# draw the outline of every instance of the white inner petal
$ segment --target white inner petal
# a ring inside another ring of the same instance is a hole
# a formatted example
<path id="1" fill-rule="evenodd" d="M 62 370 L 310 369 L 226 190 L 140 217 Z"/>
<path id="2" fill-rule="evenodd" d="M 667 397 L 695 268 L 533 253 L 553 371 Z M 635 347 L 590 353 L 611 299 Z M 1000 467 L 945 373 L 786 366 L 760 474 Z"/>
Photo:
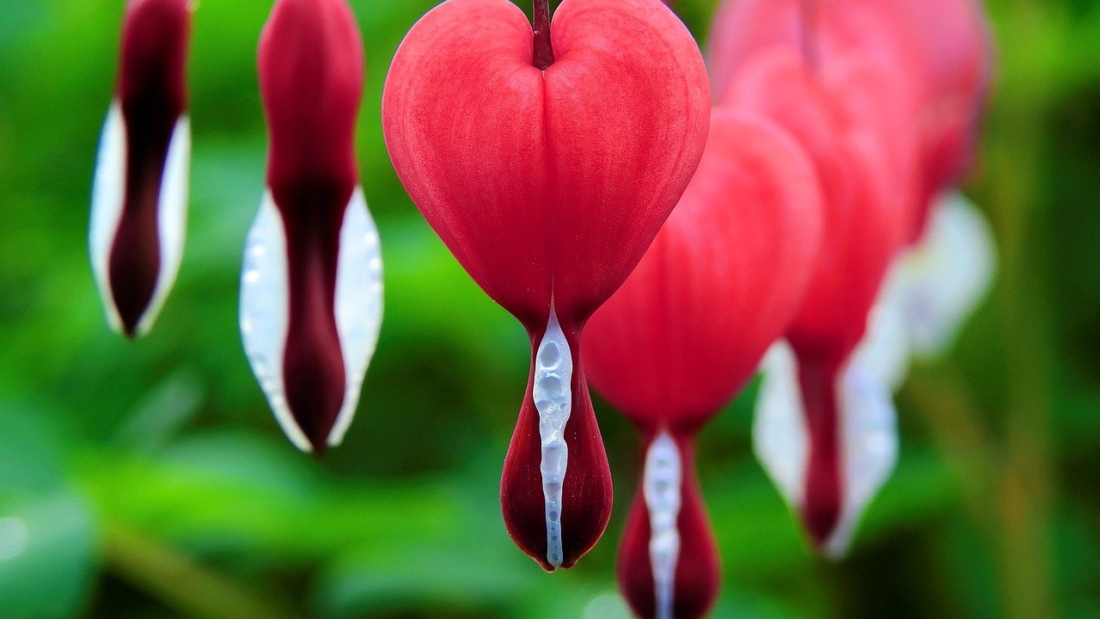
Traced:
<path id="1" fill-rule="evenodd" d="M 898 448 L 896 413 L 892 397 L 892 386 L 883 379 L 890 374 L 873 364 L 880 360 L 870 353 L 852 358 L 838 378 L 837 409 L 840 438 L 840 449 L 842 505 L 839 522 L 823 549 L 826 555 L 836 559 L 846 554 L 856 527 L 870 502 L 892 472 L 896 463 Z M 805 493 L 809 438 L 805 420 L 796 356 L 788 344 L 782 341 L 774 344 L 762 364 L 764 375 L 756 407 L 753 432 L 754 449 L 763 466 L 790 505 L 796 509 L 801 507 Z M 861 343 L 861 348 L 870 348 L 872 344 Z"/>
<path id="2" fill-rule="evenodd" d="M 147 333 L 152 326 L 160 312 L 176 278 L 182 261 L 185 242 L 188 204 L 189 171 L 191 144 L 189 117 L 185 115 L 178 120 L 173 132 L 163 171 L 158 199 L 158 235 L 160 254 L 160 267 L 153 296 L 136 329 L 138 336 Z"/>
<path id="3" fill-rule="evenodd" d="M 293 444 L 303 451 L 313 450 L 308 439 L 295 421 L 287 403 L 283 378 L 283 360 L 288 324 L 288 275 L 285 230 L 281 216 L 269 191 L 264 196 L 259 213 L 252 226 L 247 239 L 242 272 L 240 318 L 240 325 L 245 351 L 254 372 L 280 425 Z"/>
<path id="4" fill-rule="evenodd" d="M 643 493 L 648 512 L 651 534 L 649 545 L 649 555 L 654 581 L 656 619 L 673 619 L 675 580 L 681 542 L 677 524 L 682 502 L 682 473 L 680 452 L 674 439 L 666 433 L 661 432 L 647 450 L 643 479 Z"/>
<path id="5" fill-rule="evenodd" d="M 851 363 L 860 367 L 876 381 L 889 387 L 894 392 L 903 384 L 908 373 L 911 352 L 910 339 L 904 305 L 908 289 L 908 281 L 901 266 L 905 259 L 895 261 L 869 315 L 865 334 L 853 353 Z"/>
<path id="6" fill-rule="evenodd" d="M 539 427 L 541 443 L 541 459 L 540 468 L 544 494 L 547 536 L 547 562 L 556 568 L 562 564 L 563 556 L 561 523 L 563 486 L 568 462 L 568 448 L 564 435 L 565 428 L 571 413 L 571 383 L 573 367 L 570 347 L 561 328 L 552 305 L 546 331 L 536 353 L 533 392 L 534 403 L 539 414 Z"/>
<path id="7" fill-rule="evenodd" d="M 382 258 L 378 232 L 369 212 L 362 190 L 357 187 L 348 206 L 341 229 L 335 301 L 336 320 L 346 372 L 346 393 L 341 410 L 328 438 L 328 445 L 339 445 L 353 419 L 365 374 L 376 347 L 381 325 L 383 304 Z"/>
<path id="8" fill-rule="evenodd" d="M 990 288 L 997 268 L 997 258 L 994 238 L 989 225 L 982 213 L 959 192 L 953 192 L 941 198 L 933 207 L 928 229 L 920 243 L 905 255 L 901 268 L 907 285 L 904 309 L 914 350 L 921 357 L 934 357 L 942 354 L 954 339 L 963 322 L 972 312 Z"/>
<path id="9" fill-rule="evenodd" d="M 797 370 L 797 362 L 793 350 L 787 342 L 780 340 L 772 346 L 761 365 L 763 376 L 754 416 L 753 435 L 754 450 L 758 459 L 790 506 L 797 509 L 803 502 L 809 442 Z"/>
<path id="10" fill-rule="evenodd" d="M 846 554 L 856 527 L 869 504 L 893 471 L 896 464 L 898 449 L 896 413 L 890 386 L 883 383 L 874 370 L 852 361 L 838 379 L 838 412 L 840 416 L 843 502 L 840 520 L 834 532 L 825 545 L 825 553 L 832 558 L 840 558 Z"/>
<path id="11" fill-rule="evenodd" d="M 122 321 L 114 302 L 109 279 L 109 262 L 111 249 L 121 217 L 125 192 L 126 166 L 126 129 L 120 105 L 117 101 L 112 101 L 101 136 L 93 185 L 89 240 L 89 248 L 93 271 L 103 306 L 109 323 L 114 330 L 120 333 L 124 330 Z"/>

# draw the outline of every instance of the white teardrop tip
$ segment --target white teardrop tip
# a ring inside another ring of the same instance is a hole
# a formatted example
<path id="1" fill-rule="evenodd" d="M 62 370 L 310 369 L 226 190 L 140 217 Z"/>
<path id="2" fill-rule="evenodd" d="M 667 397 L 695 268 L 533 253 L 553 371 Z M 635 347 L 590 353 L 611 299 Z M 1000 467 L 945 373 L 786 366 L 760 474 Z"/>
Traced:
<path id="1" fill-rule="evenodd" d="M 863 365 L 874 356 L 854 356 L 838 378 L 837 409 L 840 432 L 840 456 L 843 494 L 840 518 L 836 528 L 823 548 L 826 557 L 839 558 L 846 554 L 856 528 L 867 507 L 894 469 L 898 450 L 897 426 L 891 386 L 883 380 L 884 374 L 879 367 Z M 792 509 L 799 509 L 804 501 L 809 442 L 798 372 L 797 356 L 785 341 L 774 344 L 761 366 L 764 374 L 756 407 L 753 430 L 754 452 L 764 468 Z"/>

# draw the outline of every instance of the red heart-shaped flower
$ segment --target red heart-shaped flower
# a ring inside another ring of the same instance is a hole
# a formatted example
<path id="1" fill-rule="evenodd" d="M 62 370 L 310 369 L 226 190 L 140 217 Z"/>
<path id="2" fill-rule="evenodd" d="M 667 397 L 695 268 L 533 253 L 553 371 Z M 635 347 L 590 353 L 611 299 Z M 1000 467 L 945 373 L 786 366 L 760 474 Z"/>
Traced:
<path id="1" fill-rule="evenodd" d="M 523 322 L 532 338 L 533 372 L 505 466 L 501 497 L 507 526 L 519 545 L 548 569 L 571 566 L 601 535 L 611 508 L 610 474 L 583 377 L 578 348 L 580 330 L 589 316 L 626 278 L 675 204 L 698 164 L 707 135 L 709 90 L 701 57 L 688 31 L 659 0 L 565 0 L 556 12 L 550 34 L 554 61 L 542 70 L 533 62 L 535 38 L 530 24 L 518 8 L 505 0 L 450 0 L 433 9 L 413 27 L 393 59 L 383 98 L 383 129 L 394 167 L 414 202 L 462 265 L 489 295 Z"/>
<path id="2" fill-rule="evenodd" d="M 722 107 L 714 109 L 706 154 L 680 202 L 629 279 L 593 317 L 587 328 L 584 356 L 594 386 L 643 430 L 648 450 L 640 490 L 634 502 L 619 552 L 619 582 L 630 605 L 645 619 L 672 617 L 691 619 L 702 617 L 715 599 L 719 580 L 717 554 L 694 472 L 694 434 L 729 401 L 753 373 L 770 344 L 784 332 L 799 306 L 813 270 L 821 235 L 821 194 L 817 175 L 808 156 L 796 142 L 773 123 Z"/>

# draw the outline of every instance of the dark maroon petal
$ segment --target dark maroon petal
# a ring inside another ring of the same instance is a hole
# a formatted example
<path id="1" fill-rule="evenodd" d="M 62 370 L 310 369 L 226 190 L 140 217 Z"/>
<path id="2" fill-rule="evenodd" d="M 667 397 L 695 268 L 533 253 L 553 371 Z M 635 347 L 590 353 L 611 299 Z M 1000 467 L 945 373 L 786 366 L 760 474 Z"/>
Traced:
<path id="1" fill-rule="evenodd" d="M 141 0 L 129 3 L 122 38 L 118 96 L 126 129 L 125 185 L 122 212 L 110 252 L 109 269 L 112 296 L 127 335 L 135 336 L 140 321 L 152 301 L 161 269 L 160 241 L 158 233 L 158 204 L 166 160 L 173 133 L 186 105 L 185 73 L 190 26 L 189 0 Z"/>
<path id="2" fill-rule="evenodd" d="M 720 585 L 720 567 L 715 540 L 701 495 L 695 470 L 693 438 L 682 438 L 677 440 L 681 456 L 682 483 L 681 506 L 677 522 L 680 546 L 676 567 L 672 609 L 673 619 L 698 619 L 706 615 L 718 596 Z M 617 564 L 617 577 L 620 589 L 633 610 L 643 619 L 657 619 L 655 582 L 650 558 L 651 524 L 641 481 L 631 507 L 620 545 Z"/>
<path id="3" fill-rule="evenodd" d="M 345 208 L 351 197 L 351 189 L 337 186 L 324 187 L 303 183 L 291 191 L 285 190 L 273 193 L 285 221 L 294 221 L 296 225 L 286 225 L 287 244 L 289 313 L 287 337 L 284 358 L 284 381 L 288 405 L 298 424 L 313 444 L 315 453 L 322 454 L 345 398 L 346 372 L 334 311 L 339 237 Z"/>
<path id="4" fill-rule="evenodd" d="M 572 382 L 572 410 L 564 432 L 568 453 L 568 466 L 563 489 L 563 508 L 560 515 L 562 556 L 560 567 L 569 568 L 599 541 L 610 518 L 613 500 L 612 479 L 601 436 L 579 358 L 574 352 Z M 544 497 L 541 467 L 543 457 L 539 414 L 533 398 L 533 384 L 529 381 L 517 423 L 505 461 L 501 485 L 501 504 L 506 528 L 519 547 L 549 572 L 557 568 L 548 559 L 547 503 Z M 576 352 L 576 338 L 570 334 L 571 348 Z M 533 360 L 531 376 L 535 376 Z"/>
<path id="5" fill-rule="evenodd" d="M 820 356 L 799 352 L 799 379 L 809 440 L 804 503 L 802 507 L 804 523 L 808 532 L 818 547 L 824 547 L 840 521 L 843 504 L 843 496 L 838 405 L 836 387 L 842 363 L 829 356 Z"/>

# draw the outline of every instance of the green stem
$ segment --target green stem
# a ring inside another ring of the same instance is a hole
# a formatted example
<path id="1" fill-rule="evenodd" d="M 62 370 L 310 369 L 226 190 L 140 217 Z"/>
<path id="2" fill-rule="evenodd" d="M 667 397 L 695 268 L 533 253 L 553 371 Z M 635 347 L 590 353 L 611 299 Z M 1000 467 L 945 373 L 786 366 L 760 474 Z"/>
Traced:
<path id="1" fill-rule="evenodd" d="M 104 529 L 104 554 L 107 568 L 120 578 L 155 597 L 185 616 L 206 619 L 289 619 L 296 616 L 268 600 L 259 598 L 247 590 L 204 568 L 192 560 L 158 541 L 121 526 L 109 524 Z"/>
<path id="2" fill-rule="evenodd" d="M 955 366 L 949 362 L 941 368 L 924 368 L 911 374 L 903 393 L 914 409 L 925 422 L 935 444 L 958 481 L 965 506 L 974 522 L 995 538 L 997 527 L 990 522 L 989 515 L 995 508 L 992 497 L 994 491 L 998 462 L 998 447 L 981 417 L 981 406 Z"/>

